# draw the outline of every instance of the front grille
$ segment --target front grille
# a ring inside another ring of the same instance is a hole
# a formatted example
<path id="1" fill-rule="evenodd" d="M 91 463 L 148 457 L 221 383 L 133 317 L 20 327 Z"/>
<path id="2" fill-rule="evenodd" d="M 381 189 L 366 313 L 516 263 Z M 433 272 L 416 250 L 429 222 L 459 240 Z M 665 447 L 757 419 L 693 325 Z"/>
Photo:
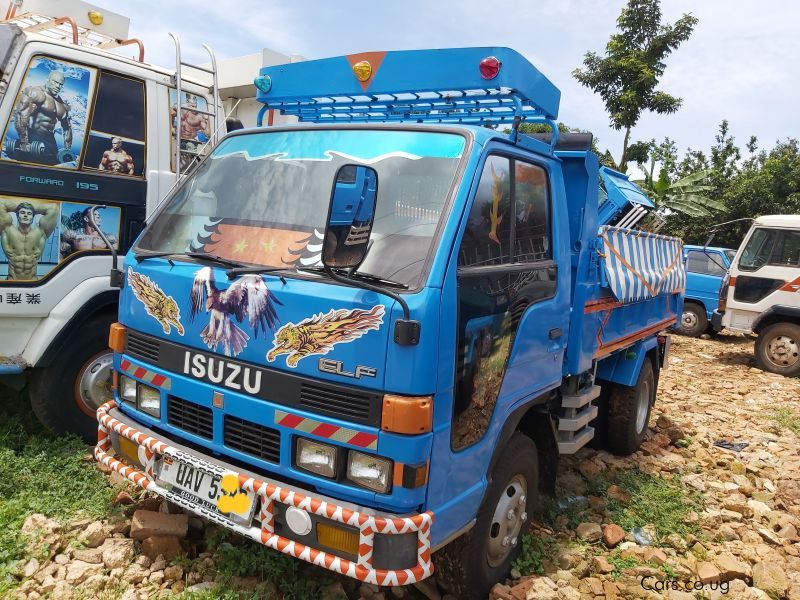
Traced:
<path id="1" fill-rule="evenodd" d="M 168 423 L 173 426 L 189 433 L 208 439 L 213 439 L 213 421 L 211 409 L 172 396 L 168 396 Z"/>
<path id="2" fill-rule="evenodd" d="M 227 414 L 224 419 L 224 443 L 227 447 L 273 463 L 278 463 L 280 459 L 280 433 L 276 430 L 231 416 Z"/>
<path id="3" fill-rule="evenodd" d="M 378 404 L 372 400 L 377 396 L 373 393 L 362 393 L 352 390 L 337 389 L 331 386 L 303 383 L 300 392 L 300 405 L 313 411 L 347 420 L 367 421 L 371 420 L 371 407 Z"/>
<path id="4" fill-rule="evenodd" d="M 158 363 L 160 355 L 160 344 L 158 339 L 147 337 L 134 331 L 128 330 L 125 352 L 132 357 L 142 359 L 151 362 Z"/>

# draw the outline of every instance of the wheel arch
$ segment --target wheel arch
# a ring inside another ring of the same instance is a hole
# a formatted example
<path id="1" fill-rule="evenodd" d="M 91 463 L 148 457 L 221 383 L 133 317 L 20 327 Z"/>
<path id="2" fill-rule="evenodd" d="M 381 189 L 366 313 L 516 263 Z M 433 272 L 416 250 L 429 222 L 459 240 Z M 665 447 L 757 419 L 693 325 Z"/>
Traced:
<path id="1" fill-rule="evenodd" d="M 539 491 L 553 496 L 555 492 L 555 482 L 559 456 L 555 423 L 547 409 L 549 400 L 555 396 L 555 390 L 535 398 L 512 411 L 505 421 L 497 440 L 491 460 L 488 467 L 488 473 L 492 473 L 497 461 L 514 433 L 518 431 L 530 438 L 536 446 L 539 465 Z"/>
<path id="2" fill-rule="evenodd" d="M 757 334 L 767 327 L 776 323 L 787 322 L 800 325 L 800 307 L 795 307 L 783 305 L 775 305 L 760 314 L 751 324 L 751 331 Z"/>
<path id="3" fill-rule="evenodd" d="M 118 304 L 119 290 L 106 290 L 94 296 L 82 305 L 59 331 L 33 366 L 37 368 L 48 367 L 53 361 L 65 348 L 68 341 L 76 331 L 90 319 L 102 314 L 116 315 Z"/>

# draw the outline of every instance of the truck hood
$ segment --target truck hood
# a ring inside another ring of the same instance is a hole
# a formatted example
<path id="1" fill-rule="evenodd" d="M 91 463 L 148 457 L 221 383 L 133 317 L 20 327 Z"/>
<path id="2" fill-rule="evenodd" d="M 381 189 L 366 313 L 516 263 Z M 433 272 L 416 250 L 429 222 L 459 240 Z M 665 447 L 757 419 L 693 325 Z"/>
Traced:
<path id="1" fill-rule="evenodd" d="M 149 259 L 127 269 L 120 301 L 120 320 L 128 328 L 184 346 L 264 367 L 345 383 L 358 375 L 360 387 L 383 389 L 389 330 L 389 319 L 395 301 L 371 291 L 335 284 L 326 279 L 284 279 L 270 275 L 241 275 L 229 281 L 223 268 L 193 263 L 174 261 L 174 267 L 160 259 Z"/>

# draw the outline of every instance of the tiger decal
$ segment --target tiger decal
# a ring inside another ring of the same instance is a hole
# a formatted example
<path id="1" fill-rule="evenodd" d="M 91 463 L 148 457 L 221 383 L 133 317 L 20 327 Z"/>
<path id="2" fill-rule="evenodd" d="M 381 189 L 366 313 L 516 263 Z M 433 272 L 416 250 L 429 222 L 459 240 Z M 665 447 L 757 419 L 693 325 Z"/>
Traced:
<path id="1" fill-rule="evenodd" d="M 169 334 L 173 325 L 180 335 L 184 335 L 184 328 L 180 321 L 180 310 L 174 299 L 163 292 L 159 286 L 148 277 L 132 270 L 129 266 L 127 273 L 127 280 L 136 298 L 144 305 L 146 312 L 160 323 L 165 334 Z"/>
<path id="2" fill-rule="evenodd" d="M 324 355 L 331 351 L 335 344 L 349 342 L 359 338 L 372 330 L 378 330 L 383 322 L 385 306 L 376 304 L 371 310 L 357 309 L 332 309 L 327 313 L 319 313 L 296 324 L 288 323 L 284 325 L 276 332 L 272 348 L 266 355 L 267 362 L 273 362 L 278 355 L 287 354 L 286 365 L 294 369 L 300 360 L 310 355 Z"/>

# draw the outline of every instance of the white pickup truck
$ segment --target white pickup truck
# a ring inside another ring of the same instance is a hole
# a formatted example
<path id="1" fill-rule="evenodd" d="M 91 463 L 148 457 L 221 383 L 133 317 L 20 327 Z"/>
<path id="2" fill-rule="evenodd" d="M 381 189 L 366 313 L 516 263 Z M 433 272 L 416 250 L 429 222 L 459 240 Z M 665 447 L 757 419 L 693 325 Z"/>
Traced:
<path id="1" fill-rule="evenodd" d="M 764 370 L 788 376 L 800 375 L 800 215 L 770 215 L 757 218 L 742 243 L 722 284 L 719 307 L 712 316 L 712 326 L 716 332 L 726 328 L 732 331 L 758 334 L 755 351 L 756 363 Z"/>

